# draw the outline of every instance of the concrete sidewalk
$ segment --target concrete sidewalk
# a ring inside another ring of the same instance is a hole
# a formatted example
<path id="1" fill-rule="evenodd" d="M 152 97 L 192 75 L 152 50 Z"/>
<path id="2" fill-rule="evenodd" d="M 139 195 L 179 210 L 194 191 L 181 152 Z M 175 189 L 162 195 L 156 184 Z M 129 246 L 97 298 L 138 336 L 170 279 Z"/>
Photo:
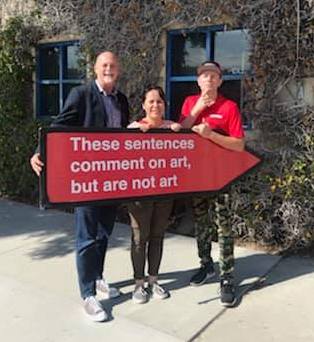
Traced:
<path id="1" fill-rule="evenodd" d="M 171 299 L 163 301 L 151 301 L 144 305 L 134 305 L 130 299 L 133 286 L 132 271 L 129 253 L 130 231 L 128 225 L 116 224 L 106 262 L 106 277 L 123 292 L 122 296 L 114 300 L 102 300 L 103 305 L 110 314 L 111 320 L 105 323 L 92 323 L 85 317 L 78 292 L 73 249 L 73 215 L 52 210 L 42 211 L 31 206 L 0 199 L 0 331 L 3 340 L 13 342 L 58 342 L 95 340 L 104 341 L 166 341 L 224 341 L 229 338 L 233 341 L 250 341 L 255 338 L 259 341 L 297 342 L 314 341 L 314 311 L 313 307 L 314 263 L 312 259 L 294 258 L 281 260 L 280 257 L 237 247 L 235 252 L 237 260 L 236 269 L 236 280 L 239 286 L 238 291 L 239 305 L 235 308 L 226 310 L 219 304 L 218 278 L 203 286 L 195 288 L 189 287 L 189 279 L 196 269 L 198 262 L 195 240 L 192 238 L 169 234 L 166 236 L 163 261 L 160 272 L 160 282 L 166 285 L 171 292 Z M 255 285 L 257 281 L 261 282 L 270 271 L 270 273 L 257 292 Z M 214 244 L 213 259 L 218 260 L 217 246 Z"/>

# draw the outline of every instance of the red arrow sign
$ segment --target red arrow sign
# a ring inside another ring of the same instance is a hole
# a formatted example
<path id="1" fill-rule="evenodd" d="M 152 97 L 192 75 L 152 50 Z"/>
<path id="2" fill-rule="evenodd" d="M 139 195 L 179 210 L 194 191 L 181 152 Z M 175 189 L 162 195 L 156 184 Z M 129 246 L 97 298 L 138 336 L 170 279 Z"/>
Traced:
<path id="1" fill-rule="evenodd" d="M 53 206 L 66 204 L 81 205 L 92 202 L 135 199 L 150 196 L 157 196 L 217 191 L 221 189 L 259 163 L 260 159 L 248 152 L 234 152 L 223 148 L 186 130 L 179 133 L 170 132 L 165 130 L 155 130 L 151 133 L 144 133 L 132 130 L 113 130 L 91 131 L 91 129 L 56 129 L 50 128 L 43 132 L 41 140 L 42 153 L 45 164 L 41 185 L 42 191 L 42 205 L 47 206 Z"/>

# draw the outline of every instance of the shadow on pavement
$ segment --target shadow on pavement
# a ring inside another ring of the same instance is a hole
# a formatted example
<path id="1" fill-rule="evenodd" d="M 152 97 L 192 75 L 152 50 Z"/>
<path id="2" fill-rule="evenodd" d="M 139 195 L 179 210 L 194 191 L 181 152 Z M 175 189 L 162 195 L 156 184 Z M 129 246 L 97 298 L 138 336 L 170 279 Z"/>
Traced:
<path id="1" fill-rule="evenodd" d="M 50 210 L 42 211 L 37 208 L 23 204 L 0 199 L 0 238 L 11 237 L 17 237 L 23 235 L 18 242 L 21 246 L 29 242 L 31 244 L 33 239 L 37 240 L 36 248 L 29 253 L 29 256 L 34 259 L 44 259 L 67 255 L 74 251 L 74 236 L 73 227 L 74 219 L 73 215 L 54 210 Z M 294 265 L 287 266 L 281 274 L 269 281 L 262 281 L 260 278 L 267 274 L 278 261 L 280 257 L 261 253 L 252 254 L 236 258 L 236 267 L 235 278 L 238 285 L 238 295 L 241 297 L 259 278 L 259 282 L 255 289 L 262 286 L 269 286 L 314 272 L 314 262 L 308 267 L 299 267 L 302 262 L 302 258 L 294 258 Z M 197 269 L 189 269 L 182 271 L 176 271 L 160 274 L 160 280 L 169 280 L 167 284 L 168 290 L 173 291 L 188 286 L 190 278 Z M 126 225 L 119 224 L 114 230 L 114 234 L 110 241 L 110 249 L 119 248 L 129 254 L 130 238 L 130 228 Z M 127 286 L 133 283 L 131 279 L 117 283 L 116 286 L 121 287 Z M 177 235 L 167 235 L 166 239 L 176 239 Z M 211 280 L 218 283 L 218 276 Z M 215 267 L 218 274 L 218 266 L 216 263 Z M 206 298 L 204 300 L 201 304 L 206 304 Z M 165 257 L 162 262 L 167 262 Z"/>

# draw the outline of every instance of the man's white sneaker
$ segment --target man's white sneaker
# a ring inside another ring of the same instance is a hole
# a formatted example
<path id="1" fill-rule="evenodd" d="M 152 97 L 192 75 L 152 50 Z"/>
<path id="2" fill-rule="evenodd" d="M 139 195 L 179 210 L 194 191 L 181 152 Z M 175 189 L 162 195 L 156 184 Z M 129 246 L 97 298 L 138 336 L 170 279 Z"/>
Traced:
<path id="1" fill-rule="evenodd" d="M 86 313 L 91 320 L 95 322 L 102 322 L 108 319 L 108 315 L 107 314 L 103 308 L 100 303 L 94 296 L 91 296 L 84 299 L 84 309 Z"/>
<path id="2" fill-rule="evenodd" d="M 97 291 L 100 291 L 105 299 L 115 298 L 121 295 L 120 291 L 116 288 L 114 287 L 110 287 L 108 283 L 103 279 L 101 279 L 96 281 L 96 287 Z"/>

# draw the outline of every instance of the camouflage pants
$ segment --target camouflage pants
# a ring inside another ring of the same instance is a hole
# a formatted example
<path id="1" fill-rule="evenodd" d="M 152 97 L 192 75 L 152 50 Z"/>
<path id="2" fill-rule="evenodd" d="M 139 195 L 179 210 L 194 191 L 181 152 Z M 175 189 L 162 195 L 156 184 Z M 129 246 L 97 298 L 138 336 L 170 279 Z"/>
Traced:
<path id="1" fill-rule="evenodd" d="M 234 240 L 229 212 L 230 210 L 230 203 L 229 194 L 223 193 L 216 196 L 207 197 L 203 196 L 196 197 L 192 199 L 193 212 L 195 223 L 196 236 L 198 248 L 198 254 L 201 260 L 201 264 L 212 261 L 211 254 L 211 243 L 218 234 L 218 239 L 220 255 L 219 261 L 220 271 L 220 276 L 224 276 L 231 275 L 234 269 Z"/>

